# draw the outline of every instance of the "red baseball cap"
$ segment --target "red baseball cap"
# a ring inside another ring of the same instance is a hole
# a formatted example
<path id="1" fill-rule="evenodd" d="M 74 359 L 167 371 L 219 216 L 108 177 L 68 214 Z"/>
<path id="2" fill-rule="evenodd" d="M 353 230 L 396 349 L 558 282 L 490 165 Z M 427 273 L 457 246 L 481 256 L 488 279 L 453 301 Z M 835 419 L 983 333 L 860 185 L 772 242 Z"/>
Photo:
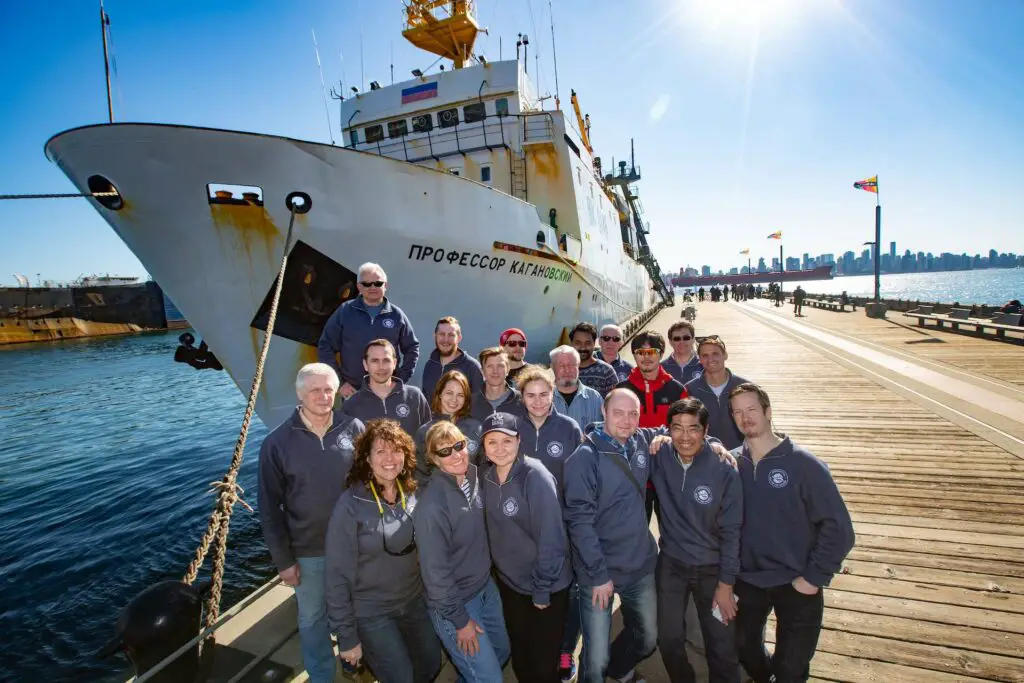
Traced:
<path id="1" fill-rule="evenodd" d="M 510 328 L 502 332 L 499 338 L 499 345 L 504 346 L 511 335 L 520 335 L 525 342 L 527 338 L 525 334 L 521 329 L 517 328 Z"/>

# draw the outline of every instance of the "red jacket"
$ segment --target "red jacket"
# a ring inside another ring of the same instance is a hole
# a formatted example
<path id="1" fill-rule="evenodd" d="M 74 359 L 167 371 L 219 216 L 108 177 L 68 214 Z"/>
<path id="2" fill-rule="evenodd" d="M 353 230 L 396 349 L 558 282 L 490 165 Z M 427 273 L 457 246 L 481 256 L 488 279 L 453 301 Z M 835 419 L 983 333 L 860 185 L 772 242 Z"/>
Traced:
<path id="1" fill-rule="evenodd" d="M 669 373 L 659 366 L 659 373 L 657 379 L 649 381 L 645 379 L 638 368 L 634 368 L 626 380 L 618 384 L 618 388 L 627 388 L 636 393 L 641 403 L 640 427 L 658 428 L 666 426 L 668 410 L 672 403 L 687 395 L 683 384 L 676 380 Z"/>

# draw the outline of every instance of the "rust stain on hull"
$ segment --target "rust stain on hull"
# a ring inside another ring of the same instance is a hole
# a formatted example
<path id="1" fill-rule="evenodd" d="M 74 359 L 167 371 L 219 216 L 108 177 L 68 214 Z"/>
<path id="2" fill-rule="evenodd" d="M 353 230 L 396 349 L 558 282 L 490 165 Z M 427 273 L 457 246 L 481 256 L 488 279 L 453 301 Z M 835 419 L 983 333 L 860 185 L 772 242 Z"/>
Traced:
<path id="1" fill-rule="evenodd" d="M 556 179 L 559 174 L 559 167 L 556 155 L 554 151 L 547 149 L 534 149 L 529 151 L 529 159 L 533 162 L 532 166 L 536 175 L 551 180 Z"/>
<path id="2" fill-rule="evenodd" d="M 221 204 L 210 204 L 210 214 L 216 228 L 221 232 L 230 230 L 237 238 L 241 246 L 251 259 L 252 249 L 254 243 L 261 244 L 268 256 L 272 254 L 274 245 L 280 235 L 280 231 L 264 207 Z"/>

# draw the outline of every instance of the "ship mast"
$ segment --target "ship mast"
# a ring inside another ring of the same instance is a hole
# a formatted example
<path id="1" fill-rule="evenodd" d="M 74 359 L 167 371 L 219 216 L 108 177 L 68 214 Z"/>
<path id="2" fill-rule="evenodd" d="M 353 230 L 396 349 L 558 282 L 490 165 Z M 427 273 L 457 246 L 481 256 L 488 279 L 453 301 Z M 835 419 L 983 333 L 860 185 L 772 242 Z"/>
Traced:
<path id="1" fill-rule="evenodd" d="M 453 61 L 454 69 L 462 68 L 471 57 L 473 45 L 480 30 L 475 18 L 475 0 L 405 0 L 405 26 L 402 35 L 416 47 Z"/>
<path id="2" fill-rule="evenodd" d="M 102 0 L 100 0 L 101 27 L 104 62 L 109 123 L 114 123 L 114 117 L 112 103 L 110 69 L 107 35 L 107 28 L 109 25 L 109 18 L 104 9 Z"/>

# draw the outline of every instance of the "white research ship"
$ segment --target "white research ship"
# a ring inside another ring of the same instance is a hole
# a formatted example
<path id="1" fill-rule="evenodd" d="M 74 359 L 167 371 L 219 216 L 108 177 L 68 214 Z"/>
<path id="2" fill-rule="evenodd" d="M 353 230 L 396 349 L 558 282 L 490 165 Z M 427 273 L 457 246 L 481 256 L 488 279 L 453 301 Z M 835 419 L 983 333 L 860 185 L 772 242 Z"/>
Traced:
<path id="1" fill-rule="evenodd" d="M 559 108 L 546 111 L 520 60 L 489 62 L 471 52 L 478 29 L 472 1 L 407 0 L 404 36 L 419 47 L 451 60 L 455 68 L 382 88 L 377 85 L 340 103 L 344 147 L 252 133 L 158 124 L 104 124 L 73 129 L 54 136 L 45 151 L 82 192 L 109 193 L 89 199 L 193 325 L 244 393 L 251 386 L 290 218 L 290 198 L 299 195 L 306 201 L 295 222 L 281 304 L 256 411 L 268 426 L 279 423 L 295 407 L 294 378 L 298 367 L 317 358 L 316 344 L 325 321 L 340 303 L 356 295 L 356 268 L 366 260 L 381 263 L 389 276 L 389 294 L 410 318 L 422 344 L 420 368 L 429 352 L 435 320 L 453 314 L 463 323 L 464 347 L 473 350 L 496 344 L 500 331 L 511 326 L 523 328 L 531 344 L 528 359 L 541 360 L 575 321 L 630 323 L 630 331 L 672 296 L 647 245 L 639 201 L 631 184 L 640 178 L 637 168 L 624 162 L 606 176 L 589 143 L 588 129 L 573 93 L 574 122 Z"/>

